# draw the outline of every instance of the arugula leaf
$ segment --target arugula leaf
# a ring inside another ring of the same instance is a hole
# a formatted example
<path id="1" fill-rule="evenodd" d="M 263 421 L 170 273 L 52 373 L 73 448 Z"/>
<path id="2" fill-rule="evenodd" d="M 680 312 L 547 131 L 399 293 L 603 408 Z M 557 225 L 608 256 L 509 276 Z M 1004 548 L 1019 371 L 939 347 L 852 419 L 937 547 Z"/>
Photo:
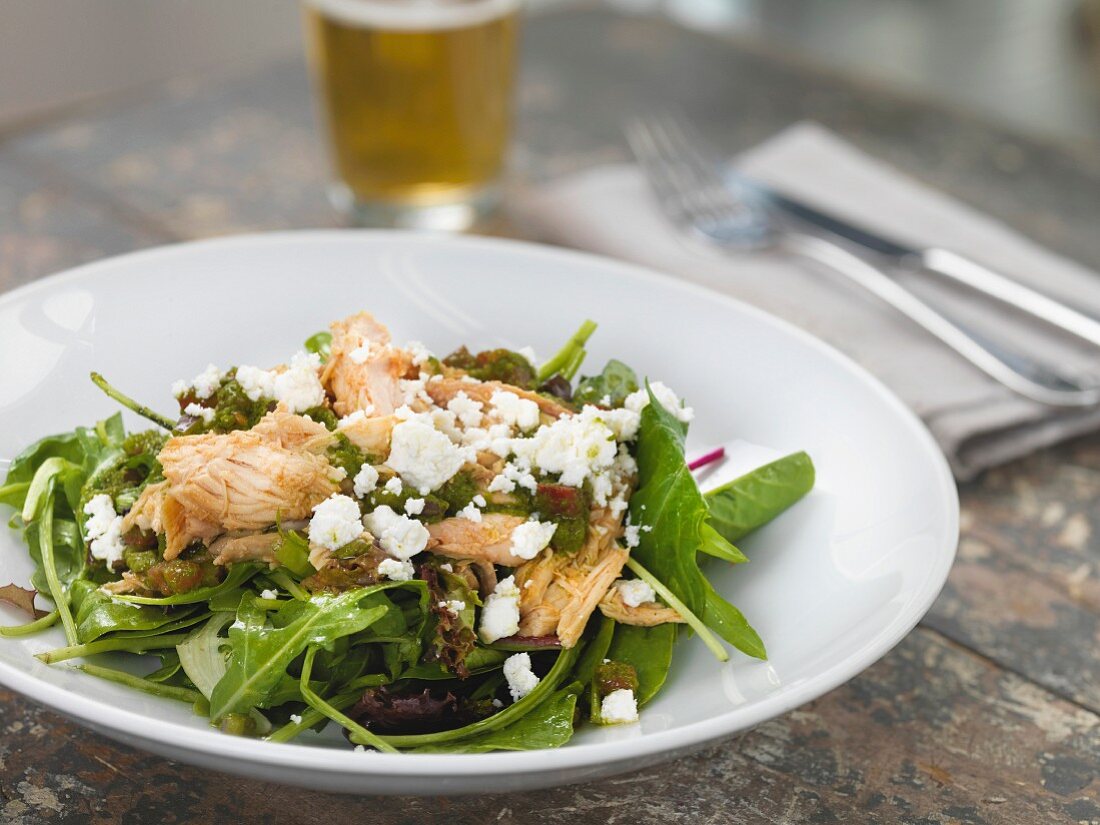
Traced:
<path id="1" fill-rule="evenodd" d="M 622 406 L 627 396 L 640 389 L 635 371 L 621 361 L 611 359 L 599 375 L 582 377 L 573 396 L 574 402 L 578 405 L 590 404 L 597 405 L 603 402 L 605 406 L 616 408 Z"/>
<path id="2" fill-rule="evenodd" d="M 736 542 L 745 535 L 770 521 L 804 496 L 814 487 L 815 471 L 811 458 L 804 452 L 796 452 L 754 470 L 726 484 L 707 492 L 705 496 L 709 511 L 708 523 L 729 542 Z"/>
<path id="3" fill-rule="evenodd" d="M 539 368 L 537 378 L 538 382 L 544 382 L 556 374 L 560 374 L 567 379 L 571 379 L 578 369 L 586 354 L 584 344 L 597 328 L 597 324 L 587 319 L 559 351 Z"/>
<path id="4" fill-rule="evenodd" d="M 605 656 L 614 661 L 627 663 L 633 666 L 640 685 L 634 693 L 639 707 L 653 698 L 661 689 L 669 672 L 678 629 L 676 624 L 664 624 L 651 627 L 617 625 L 611 644 Z"/>
<path id="5" fill-rule="evenodd" d="M 316 595 L 305 601 L 291 601 L 281 608 L 268 623 L 267 611 L 256 605 L 257 600 L 251 592 L 244 595 L 237 612 L 237 620 L 229 630 L 232 654 L 227 671 L 214 688 L 210 697 L 211 719 L 218 720 L 230 713 L 244 713 L 259 705 L 278 684 L 290 662 L 311 645 L 330 647 L 336 639 L 362 631 L 387 613 L 389 608 L 381 605 L 365 609 L 359 604 L 371 591 L 370 587 L 346 592 L 338 596 Z"/>
<path id="6" fill-rule="evenodd" d="M 47 613 L 35 607 L 34 601 L 37 591 L 20 587 L 11 583 L 7 585 L 0 586 L 0 600 L 26 612 L 33 619 L 41 618 Z"/>
<path id="7" fill-rule="evenodd" d="M 554 748 L 562 746 L 570 740 L 574 732 L 573 722 L 575 709 L 581 685 L 575 682 L 555 693 L 519 720 L 500 729 L 454 742 L 424 745 L 411 749 L 411 752 L 462 753 L 481 753 L 503 750 L 515 751 Z"/>
<path id="8" fill-rule="evenodd" d="M 638 487 L 630 502 L 631 523 L 649 528 L 640 531 L 639 543 L 631 555 L 683 603 L 685 607 L 728 642 L 746 654 L 758 658 L 767 656 L 762 641 L 740 613 L 717 594 L 698 565 L 698 552 L 704 543 L 704 525 L 708 515 L 707 505 L 685 460 L 684 445 L 687 427 L 675 415 L 664 409 L 647 384 L 650 402 L 642 411 L 637 442 Z"/>

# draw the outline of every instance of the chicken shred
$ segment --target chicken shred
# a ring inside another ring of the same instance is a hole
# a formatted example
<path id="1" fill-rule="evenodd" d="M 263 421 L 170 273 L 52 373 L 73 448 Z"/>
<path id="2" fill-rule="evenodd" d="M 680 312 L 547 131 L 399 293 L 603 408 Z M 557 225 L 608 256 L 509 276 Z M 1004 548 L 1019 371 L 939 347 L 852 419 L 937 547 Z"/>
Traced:
<path id="1" fill-rule="evenodd" d="M 478 560 L 513 567 L 524 564 L 524 560 L 510 552 L 512 531 L 526 520 L 522 517 L 503 514 L 485 514 L 480 522 L 474 522 L 462 517 L 452 517 L 428 526 L 430 540 L 427 549 L 434 553 L 455 558 Z"/>
<path id="2" fill-rule="evenodd" d="M 669 623 L 684 623 L 683 617 L 673 609 L 655 602 L 646 602 L 634 607 L 624 604 L 619 588 L 611 587 L 599 602 L 599 609 L 603 615 L 621 624 L 648 627 Z"/>
<path id="3" fill-rule="evenodd" d="M 564 415 L 572 414 L 572 410 L 551 398 L 512 385 L 497 381 L 472 382 L 456 378 L 445 378 L 428 381 L 424 389 L 435 404 L 444 407 L 462 391 L 473 400 L 488 405 L 494 392 L 511 392 L 522 398 L 535 402 L 539 407 L 542 414 L 552 419 L 557 419 Z"/>
<path id="4" fill-rule="evenodd" d="M 372 408 L 374 415 L 384 416 L 392 414 L 404 402 L 399 380 L 413 373 L 412 356 L 404 350 L 392 347 L 389 330 L 368 312 L 362 312 L 331 324 L 332 340 L 330 356 L 321 375 L 322 384 L 335 399 L 333 407 L 339 415 L 346 416 L 357 410 Z"/>

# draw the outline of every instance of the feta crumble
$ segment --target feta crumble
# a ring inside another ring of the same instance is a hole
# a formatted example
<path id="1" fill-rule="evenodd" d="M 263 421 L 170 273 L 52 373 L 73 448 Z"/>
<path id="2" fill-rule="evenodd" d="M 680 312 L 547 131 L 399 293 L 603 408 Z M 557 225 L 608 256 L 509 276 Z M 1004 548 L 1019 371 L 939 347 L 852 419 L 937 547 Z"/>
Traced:
<path id="1" fill-rule="evenodd" d="M 414 366 L 421 366 L 429 361 L 433 356 L 429 349 L 423 343 L 414 340 L 407 343 L 404 348 L 411 355 L 411 361 Z"/>
<path id="2" fill-rule="evenodd" d="M 503 665 L 503 672 L 507 682 L 510 693 L 514 701 L 518 701 L 530 693 L 539 684 L 540 678 L 532 672 L 530 655 L 524 652 L 515 654 L 507 658 Z"/>
<path id="3" fill-rule="evenodd" d="M 684 406 L 673 390 L 663 383 L 659 382 L 650 382 L 649 387 L 655 397 L 662 407 L 675 416 L 682 422 L 690 422 L 695 417 L 693 408 Z M 649 395 L 644 387 L 626 397 L 624 404 L 625 409 L 638 413 L 649 404 Z"/>
<path id="4" fill-rule="evenodd" d="M 539 406 L 533 401 L 520 397 L 516 393 L 508 391 L 495 391 L 491 397 L 492 415 L 501 422 L 525 432 L 539 426 Z"/>
<path id="5" fill-rule="evenodd" d="M 371 464 L 364 463 L 353 479 L 353 491 L 355 495 L 360 498 L 364 498 L 376 489 L 379 476 L 378 471 Z"/>
<path id="6" fill-rule="evenodd" d="M 396 496 L 401 494 L 403 487 L 402 481 L 399 477 L 395 476 L 389 479 L 385 484 L 383 488 L 386 492 Z"/>
<path id="7" fill-rule="evenodd" d="M 636 525 L 627 525 L 624 529 L 624 541 L 627 548 L 632 549 L 638 546 L 640 542 L 640 528 Z"/>
<path id="8" fill-rule="evenodd" d="M 409 498 L 404 503 L 404 509 L 406 514 L 411 516 L 420 514 L 423 512 L 425 505 L 425 498 Z"/>
<path id="9" fill-rule="evenodd" d="M 183 410 L 184 414 L 196 419 L 200 419 L 206 424 L 210 424 L 213 420 L 215 416 L 215 411 L 213 408 L 205 407 L 195 403 L 189 403 Z"/>
<path id="10" fill-rule="evenodd" d="M 362 532 L 363 525 L 358 504 L 350 497 L 339 494 L 334 494 L 314 507 L 308 530 L 309 543 L 334 551 L 355 540 Z"/>
<path id="11" fill-rule="evenodd" d="M 482 514 L 475 503 L 472 501 L 463 508 L 456 512 L 456 517 L 463 518 L 475 523 L 482 523 Z"/>
<path id="12" fill-rule="evenodd" d="M 300 413 L 323 404 L 326 396 L 318 376 L 321 364 L 319 354 L 300 351 L 293 356 L 285 369 L 279 372 L 261 369 L 251 365 L 242 365 L 237 368 L 236 377 L 247 397 L 254 401 L 264 398 L 270 398 L 284 404 L 290 413 Z"/>
<path id="13" fill-rule="evenodd" d="M 481 426 L 483 404 L 470 398 L 464 391 L 459 391 L 446 405 L 448 411 L 454 414 L 458 422 L 462 424 L 463 428 L 475 428 Z"/>
<path id="14" fill-rule="evenodd" d="M 385 558 L 379 564 L 377 570 L 379 574 L 393 581 L 408 581 L 413 578 L 415 571 L 411 562 L 407 560 L 401 560 L 394 558 Z"/>
<path id="15" fill-rule="evenodd" d="M 420 522 L 397 513 L 389 506 L 384 505 L 377 508 L 363 519 L 363 523 L 375 537 L 384 550 L 396 559 L 407 560 L 424 550 L 430 537 L 427 528 Z"/>
<path id="16" fill-rule="evenodd" d="M 450 563 L 444 563 L 439 565 L 439 569 L 449 573 L 453 573 L 454 571 L 453 565 Z"/>
<path id="17" fill-rule="evenodd" d="M 420 417 L 412 417 L 395 425 L 392 431 L 390 453 L 387 464 L 400 475 L 402 479 L 425 495 L 437 488 L 454 476 L 470 456 L 470 451 L 453 444 L 449 438 Z"/>
<path id="18" fill-rule="evenodd" d="M 270 600 L 274 600 L 278 598 L 278 594 L 275 590 L 269 589 L 264 589 L 260 594 L 260 599 Z"/>
<path id="19" fill-rule="evenodd" d="M 497 492 L 510 493 L 514 491 L 517 483 L 502 473 L 494 477 L 487 486 L 488 492 Z"/>
<path id="20" fill-rule="evenodd" d="M 623 603 L 629 607 L 637 607 L 645 603 L 656 601 L 656 593 L 650 584 L 640 579 L 620 579 L 615 583 Z"/>
<path id="21" fill-rule="evenodd" d="M 123 517 L 116 513 L 111 496 L 105 493 L 96 495 L 86 503 L 83 512 L 89 516 L 84 524 L 85 537 L 90 541 L 89 547 L 92 557 L 105 561 L 108 568 L 112 568 L 114 564 L 122 559 L 125 549 L 121 536 L 121 532 Z"/>
<path id="22" fill-rule="evenodd" d="M 532 520 L 519 525 L 512 531 L 510 551 L 513 555 L 526 560 L 532 559 L 549 544 L 557 528 L 556 524 Z"/>
<path id="23" fill-rule="evenodd" d="M 207 399 L 219 388 L 224 375 L 213 363 L 207 365 L 204 371 L 195 376 L 190 382 L 179 380 L 172 383 L 172 394 L 177 398 L 186 394 L 189 390 L 193 390 L 196 397 L 200 399 Z"/>
<path id="24" fill-rule="evenodd" d="M 290 714 L 289 719 L 290 722 L 296 725 L 300 725 L 302 722 L 302 717 L 297 714 Z"/>
<path id="25" fill-rule="evenodd" d="M 446 600 L 438 602 L 437 606 L 441 609 L 445 610 L 456 615 L 466 609 L 466 603 L 461 600 Z"/>
<path id="26" fill-rule="evenodd" d="M 627 689 L 619 689 L 613 691 L 603 698 L 600 707 L 600 721 L 607 724 L 619 724 L 635 722 L 639 719 L 636 700 L 633 690 Z"/>
<path id="27" fill-rule="evenodd" d="M 519 627 L 519 606 L 520 592 L 516 585 L 514 576 L 510 576 L 498 582 L 493 592 L 488 597 L 482 610 L 479 634 L 483 642 L 487 644 L 518 633 Z"/>

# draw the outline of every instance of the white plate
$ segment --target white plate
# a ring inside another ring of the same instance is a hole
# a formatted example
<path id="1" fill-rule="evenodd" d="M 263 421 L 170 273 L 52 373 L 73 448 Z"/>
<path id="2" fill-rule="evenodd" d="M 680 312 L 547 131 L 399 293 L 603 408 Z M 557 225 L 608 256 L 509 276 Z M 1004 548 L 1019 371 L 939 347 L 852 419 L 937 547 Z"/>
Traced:
<path id="1" fill-rule="evenodd" d="M 474 348 L 532 345 L 544 356 L 557 348 L 585 316 L 601 324 L 590 343 L 589 368 L 615 356 L 674 387 L 697 410 L 690 447 L 730 444 L 733 458 L 721 471 L 727 477 L 780 453 L 805 448 L 818 466 L 818 486 L 807 499 L 742 544 L 752 563 L 733 569 L 714 562 L 710 567 L 715 585 L 749 617 L 767 644 L 771 660 L 761 664 L 738 654 L 721 666 L 695 638 L 680 641 L 667 687 L 632 726 L 584 730 L 560 750 L 476 755 L 384 755 L 331 746 L 336 740 L 280 745 L 222 735 L 180 703 L 150 697 L 60 666 L 42 666 L 31 654 L 63 643 L 59 629 L 26 639 L 0 639 L 0 682 L 109 736 L 178 760 L 271 780 L 340 791 L 427 794 L 517 790 L 593 779 L 670 759 L 779 715 L 840 685 L 881 657 L 915 625 L 942 587 L 956 548 L 958 507 L 955 487 L 940 452 L 918 420 L 872 377 L 820 341 L 747 305 L 636 267 L 552 248 L 490 239 L 343 231 L 245 236 L 163 248 L 101 261 L 0 296 L 0 457 L 12 457 L 32 440 L 110 415 L 116 408 L 86 378 L 92 368 L 155 408 L 171 411 L 170 382 L 199 372 L 208 363 L 279 363 L 331 320 L 367 307 L 392 327 L 396 340 L 420 339 L 441 353 L 463 342 Z M 25 583 L 31 568 L 16 532 L 0 532 L 0 581 Z M 0 622 L 15 623 L 17 614 L 0 606 Z"/>

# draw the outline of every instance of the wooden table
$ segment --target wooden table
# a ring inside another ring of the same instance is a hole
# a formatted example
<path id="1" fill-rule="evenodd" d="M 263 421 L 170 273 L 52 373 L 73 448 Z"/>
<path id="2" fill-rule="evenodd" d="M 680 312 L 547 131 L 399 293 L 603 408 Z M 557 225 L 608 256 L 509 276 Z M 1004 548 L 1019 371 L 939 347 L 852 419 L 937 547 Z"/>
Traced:
<path id="1" fill-rule="evenodd" d="M 884 659 L 843 688 L 740 737 L 675 763 L 597 783 L 524 794 L 462 798 L 351 798 L 244 780 L 163 760 L 88 732 L 26 699 L 0 689 L 0 822 L 372 822 L 520 823 L 711 822 L 977 823 L 1100 822 L 1100 544 L 1092 533 L 1100 521 L 1100 438 L 1091 436 L 992 472 L 963 488 L 963 534 L 958 559 L 944 592 L 921 625 Z M 1100 145 L 1045 145 L 969 117 L 819 70 L 746 43 L 718 40 L 651 19 L 619 17 L 599 10 L 572 10 L 541 16 L 528 27 L 521 98 L 520 167 L 535 179 L 623 156 L 618 124 L 625 115 L 674 99 L 728 151 L 746 147 L 798 119 L 814 118 L 899 167 L 1005 220 L 1047 245 L 1100 269 Z M 6 289 L 77 263 L 154 244 L 249 230 L 338 225 L 322 193 L 326 172 L 313 127 L 306 75 L 300 60 L 290 59 L 224 76 L 189 78 L 76 111 L 0 144 L 0 288 Z"/>

